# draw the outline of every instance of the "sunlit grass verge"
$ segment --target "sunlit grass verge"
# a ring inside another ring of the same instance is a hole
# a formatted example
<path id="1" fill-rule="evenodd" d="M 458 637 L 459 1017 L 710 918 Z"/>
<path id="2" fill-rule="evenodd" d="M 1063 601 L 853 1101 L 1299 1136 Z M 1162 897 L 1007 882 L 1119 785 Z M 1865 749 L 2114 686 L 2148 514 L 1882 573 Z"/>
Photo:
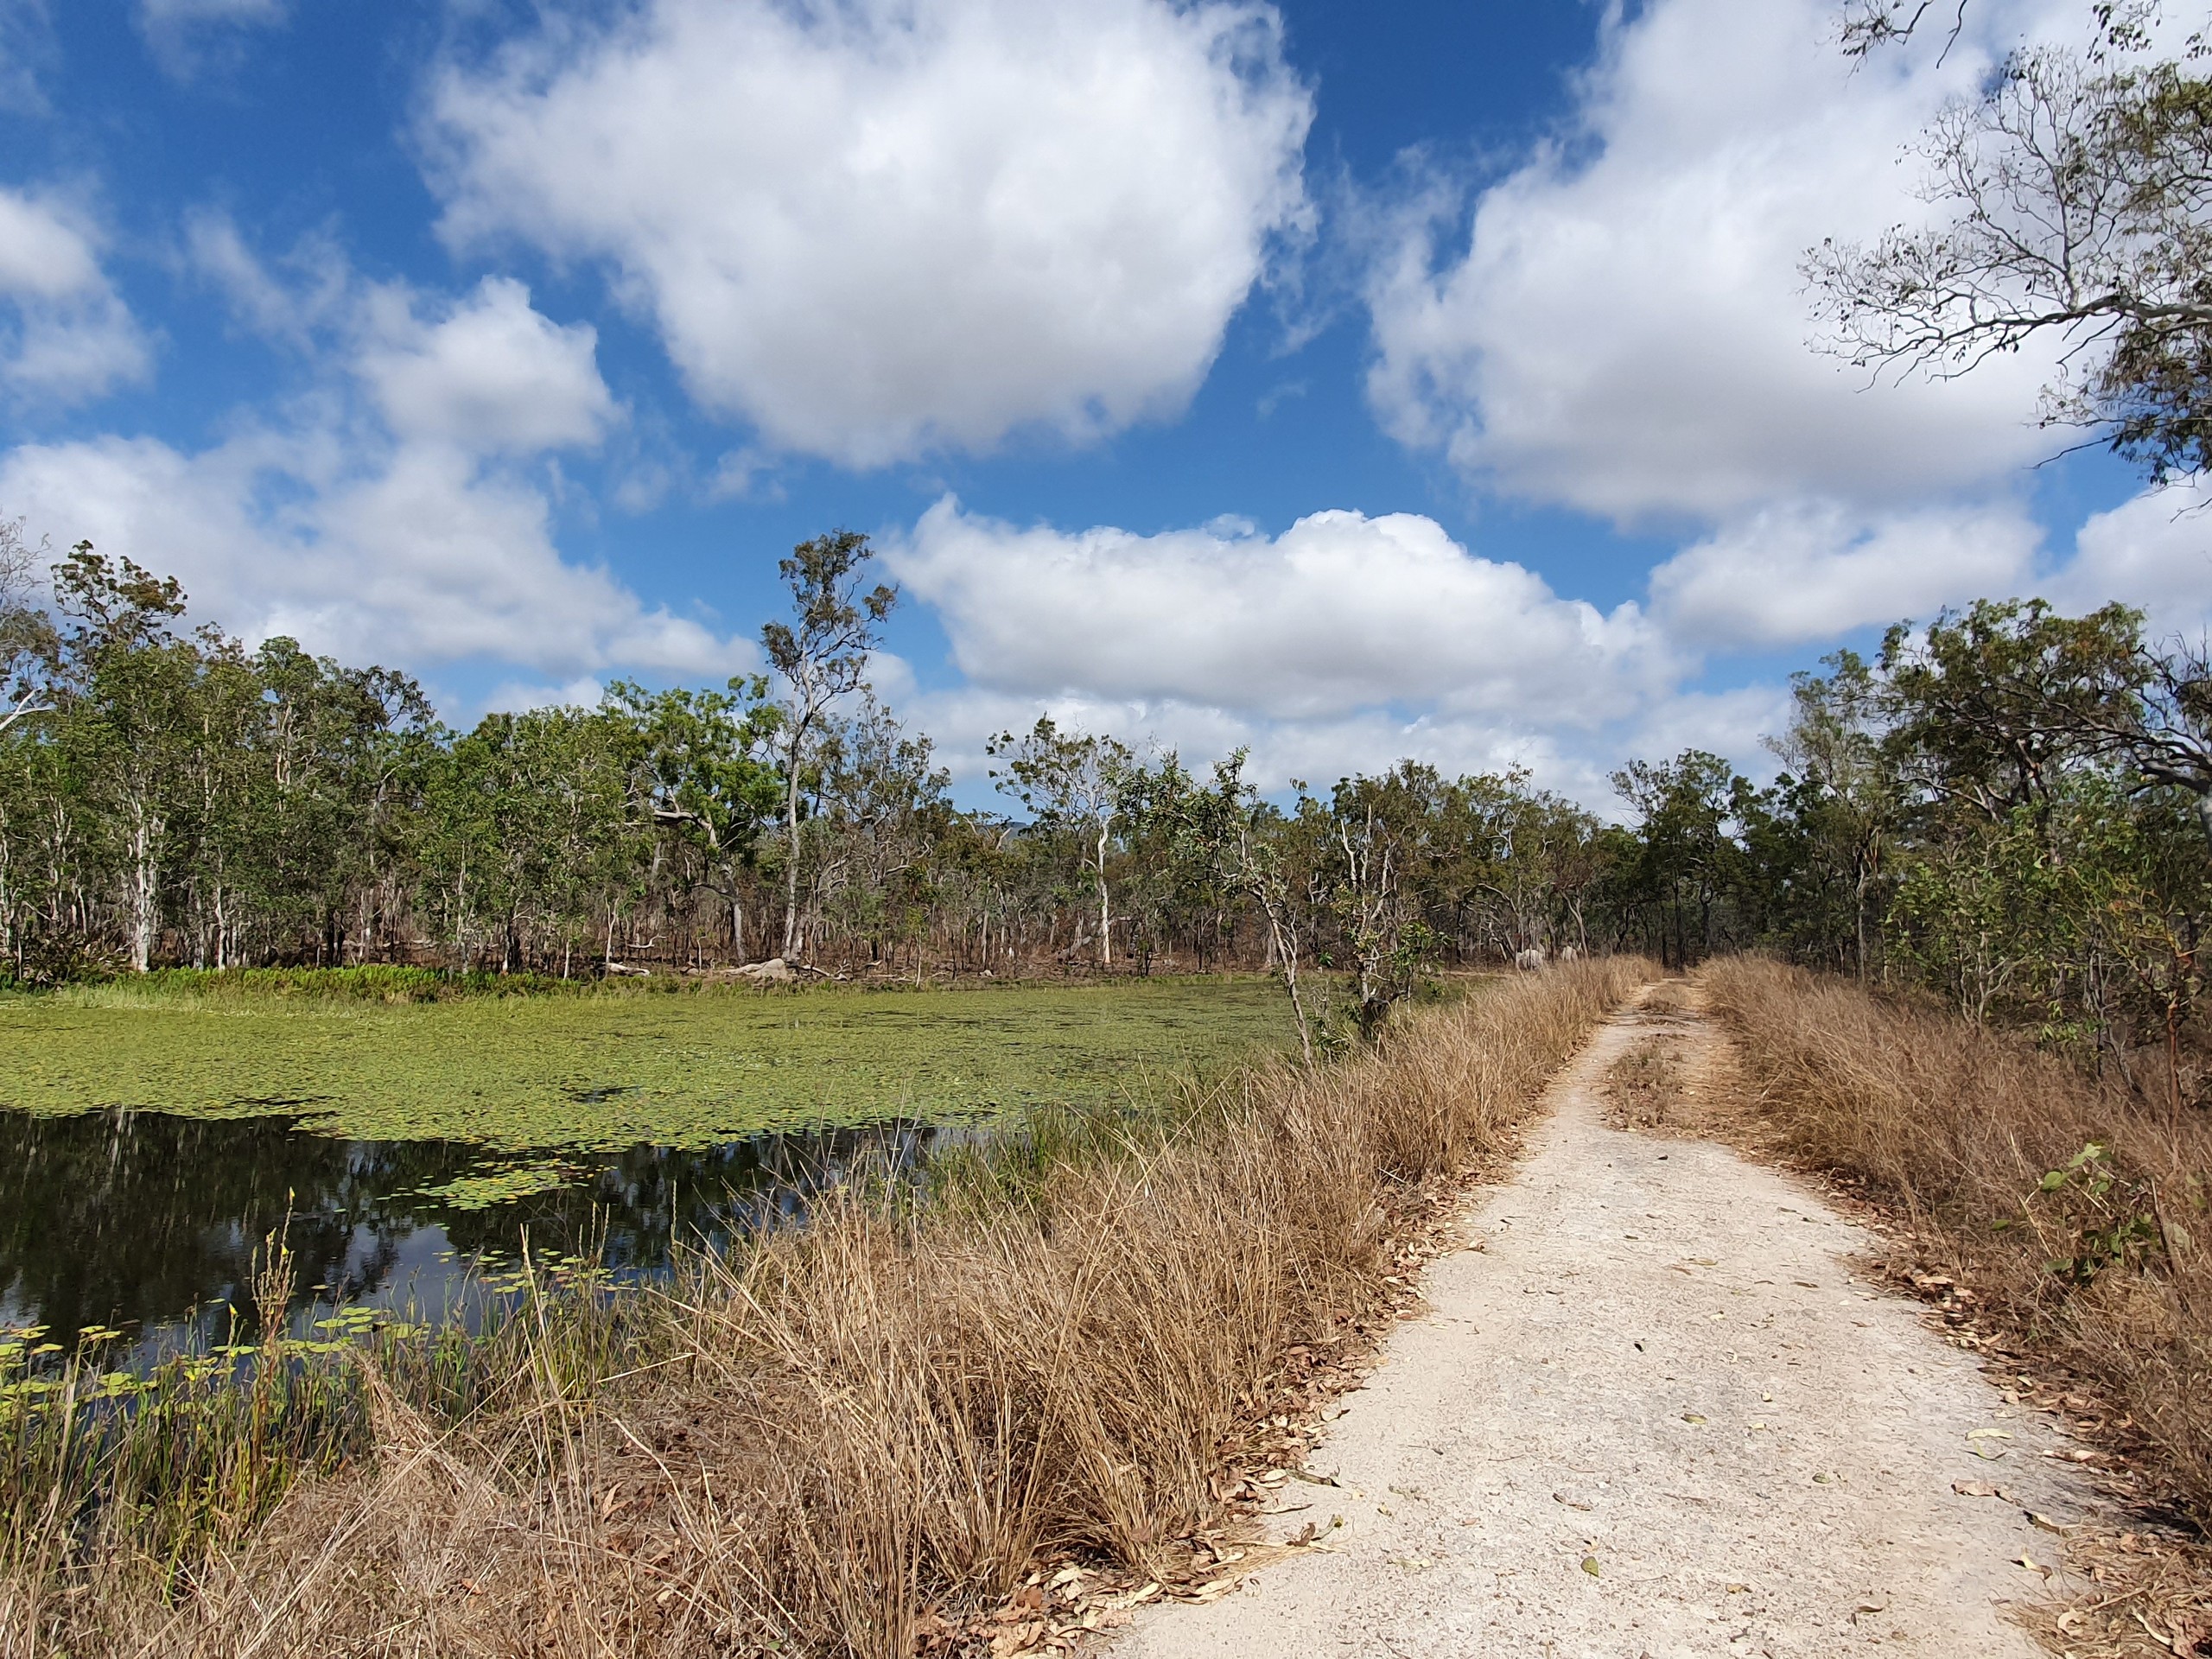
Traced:
<path id="1" fill-rule="evenodd" d="M 1951 1300 L 1992 1326 L 2020 1354 L 2043 1356 L 2107 1394 L 2134 1452 L 2200 1526 L 2212 1524 L 2212 1125 L 2195 1110 L 2177 1117 L 2005 1033 L 1980 1029 L 1942 1010 L 1879 1000 L 1850 983 L 1747 957 L 1715 963 L 1700 975 L 1709 1005 L 1732 1028 L 1758 1113 L 1796 1156 L 1852 1179 L 1902 1223 L 1923 1268 L 1957 1284 Z"/>
<path id="2" fill-rule="evenodd" d="M 1070 1554 L 1142 1571 L 1227 1508 L 1224 1471 L 1268 1437 L 1283 1379 L 1316 1353 L 1345 1343 L 1387 1302 L 1398 1237 L 1435 1185 L 1504 1145 L 1550 1077 L 1640 976 L 1635 964 L 1599 962 L 1513 982 L 1408 1020 L 1380 1045 L 1311 1073 L 1272 1065 L 1152 1116 L 1058 1116 L 1021 1143 L 940 1164 L 926 1204 L 851 1192 L 726 1261 L 701 1261 L 666 1291 L 530 1295 L 490 1338 L 386 1339 L 315 1363 L 349 1378 L 342 1452 L 289 1453 L 311 1471 L 272 1503 L 257 1492 L 198 1512 L 189 1543 L 149 1547 L 121 1483 L 94 1468 L 55 1503 L 37 1491 L 38 1464 L 15 1465 L 0 1609 L 0 1653 L 386 1655 L 819 1654 L 906 1659 L 946 1624 L 1001 1602 L 1040 1558 Z M 56 1515 L 94 1511 L 64 1547 Z"/>

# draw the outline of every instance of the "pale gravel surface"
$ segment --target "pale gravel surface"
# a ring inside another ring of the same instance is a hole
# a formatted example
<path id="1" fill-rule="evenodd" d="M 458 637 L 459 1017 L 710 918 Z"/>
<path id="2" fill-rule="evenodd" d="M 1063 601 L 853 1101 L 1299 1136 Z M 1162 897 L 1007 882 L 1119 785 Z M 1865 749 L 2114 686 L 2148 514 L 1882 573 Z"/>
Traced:
<path id="1" fill-rule="evenodd" d="M 1115 1649 L 1116 1659 L 1262 1659 L 1305 1655 L 1431 1659 L 1525 1655 L 1573 1659 L 1900 1653 L 1957 1659 L 2041 1652 L 2002 1612 L 2044 1586 L 2017 1558 L 2054 1563 L 2061 1541 L 2031 1526 L 2027 1509 L 2074 1522 L 2088 1499 L 2073 1472 L 2041 1454 L 2065 1446 L 2043 1414 L 2005 1402 L 1973 1359 L 1931 1330 L 1918 1306 L 1878 1291 L 1853 1269 L 1873 1241 L 1800 1183 L 1709 1142 L 1622 1133 L 1605 1127 L 1597 1084 L 1639 1029 L 1633 1014 L 1611 1022 L 1563 1076 L 1516 1176 L 1478 1198 L 1463 1221 L 1471 1246 L 1438 1260 L 1427 1276 L 1428 1313 L 1399 1328 L 1378 1370 L 1307 1465 L 1339 1484 L 1288 1484 L 1278 1535 L 1313 1519 L 1330 1546 L 1265 1569 L 1218 1603 L 1147 1609 Z M 1955 1495 L 1953 1483 L 2005 1487 L 2010 1500 Z"/>

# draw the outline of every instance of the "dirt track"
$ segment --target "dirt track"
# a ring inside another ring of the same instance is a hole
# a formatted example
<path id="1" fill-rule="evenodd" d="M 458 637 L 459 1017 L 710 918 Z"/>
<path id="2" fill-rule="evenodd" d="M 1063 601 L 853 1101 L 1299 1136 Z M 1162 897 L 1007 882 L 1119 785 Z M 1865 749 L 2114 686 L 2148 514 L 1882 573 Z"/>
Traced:
<path id="1" fill-rule="evenodd" d="M 1563 1077 L 1515 1179 L 1484 1194 L 1465 1217 L 1469 1245 L 1433 1265 L 1427 1316 L 1408 1323 L 1307 1467 L 1336 1484 L 1291 1482 L 1275 1524 L 1285 1536 L 1313 1520 L 1326 1545 L 1266 1570 L 1212 1605 L 1150 1610 L 1116 1647 L 1117 1659 L 1275 1659 L 1279 1656 L 1390 1656 L 1392 1659 L 1668 1659 L 1684 1655 L 1790 1656 L 1891 1651 L 1956 1659 L 2041 1651 L 2004 1618 L 2005 1603 L 2037 1596 L 2060 1547 L 2026 1512 L 2074 1521 L 2085 1498 L 2067 1469 L 2044 1454 L 2063 1446 L 2041 1414 L 2006 1402 L 1974 1361 L 1929 1329 L 1918 1306 L 1878 1291 L 1853 1270 L 1871 1240 L 1802 1185 L 1716 1144 L 1609 1129 L 1597 1086 L 1608 1065 L 1637 1037 L 1640 1015 L 1614 1020 Z"/>

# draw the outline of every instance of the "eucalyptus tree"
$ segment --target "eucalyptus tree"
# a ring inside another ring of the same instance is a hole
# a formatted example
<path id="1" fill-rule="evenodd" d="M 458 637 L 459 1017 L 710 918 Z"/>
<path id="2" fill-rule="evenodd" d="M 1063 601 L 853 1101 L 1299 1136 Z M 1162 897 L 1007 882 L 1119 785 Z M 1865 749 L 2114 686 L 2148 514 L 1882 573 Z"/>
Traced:
<path id="1" fill-rule="evenodd" d="M 1325 857 L 1319 874 L 1331 917 L 1355 978 L 1354 1020 L 1362 1036 L 1374 1038 L 1393 1005 L 1412 995 L 1435 948 L 1436 936 L 1421 916 L 1415 890 L 1423 867 L 1435 859 L 1436 845 L 1431 838 L 1446 790 L 1434 769 L 1408 761 L 1379 778 L 1356 776 L 1338 781 L 1325 804 L 1301 801 L 1301 817 L 1318 804 L 1327 826 Z"/>
<path id="2" fill-rule="evenodd" d="M 1735 832 L 1752 806 L 1751 785 L 1723 758 L 1707 752 L 1688 749 L 1669 763 L 1632 761 L 1611 776 L 1614 787 L 1638 814 L 1632 865 L 1625 872 L 1631 901 L 1648 906 L 1653 924 L 1649 936 L 1664 961 L 1680 968 L 1704 957 L 1728 940 L 1728 904 L 1742 889 L 1746 871 L 1744 849 Z"/>
<path id="3" fill-rule="evenodd" d="M 634 848 L 626 836 L 628 786 L 621 726 L 601 711 L 559 708 L 488 715 L 468 734 L 454 741 L 429 786 L 432 834 L 424 849 L 426 874 L 445 913 L 454 952 L 466 966 L 486 944 L 494 945 L 502 972 L 531 966 L 534 957 L 551 965 L 550 949 L 557 944 L 564 970 L 579 944 L 588 946 L 598 918 L 596 902 Z"/>
<path id="4" fill-rule="evenodd" d="M 769 701 L 766 678 L 739 676 L 721 690 L 675 688 L 652 692 L 632 682 L 616 682 L 607 691 L 603 706 L 627 731 L 627 789 L 633 808 L 662 835 L 698 860 L 705 885 L 727 907 L 733 953 L 742 962 L 746 957 L 746 881 L 757 862 L 763 836 L 773 823 L 784 798 L 784 779 L 772 757 L 772 744 L 783 715 Z"/>
<path id="5" fill-rule="evenodd" d="M 2010 57 L 1976 98 L 1948 107 L 1923 135 L 1922 193 L 1939 215 L 1930 226 L 1894 228 L 1870 243 L 1824 241 L 1803 262 L 1834 351 L 1862 366 L 1959 375 L 2047 336 L 2059 343 L 2057 377 L 2044 389 L 2044 422 L 2089 428 L 2157 480 L 2202 474 L 2212 457 L 2212 89 L 2201 31 L 2177 51 L 2159 28 L 2161 6 L 2117 0 L 2092 8 L 2094 45 L 2084 52 L 2044 48 Z M 1966 0 L 1859 0 L 1845 38 L 1859 54 L 1908 36 L 1945 14 L 1954 38 L 1967 15 Z"/>
<path id="6" fill-rule="evenodd" d="M 359 957 L 377 923 L 375 889 L 388 884 L 404 838 L 434 715 L 418 684 L 403 674 L 380 667 L 357 669 L 308 653 L 288 636 L 265 640 L 244 666 L 254 701 L 251 747 L 252 855 L 249 868 L 265 925 L 292 939 L 314 938 L 318 958 L 337 959 L 349 931 Z"/>
<path id="7" fill-rule="evenodd" d="M 793 601 L 791 620 L 765 624 L 760 635 L 770 663 L 784 685 L 785 697 L 772 741 L 782 767 L 785 810 L 785 901 L 782 950 L 786 957 L 797 956 L 800 939 L 801 804 L 806 772 L 824 735 L 824 725 L 839 703 L 865 686 L 868 658 L 880 643 L 880 626 L 898 601 L 895 585 L 865 586 L 874 555 L 866 536 L 841 529 L 800 543 L 778 566 Z"/>
<path id="8" fill-rule="evenodd" d="M 1527 948 L 1553 949 L 1566 943 L 1585 950 L 1590 945 L 1587 911 L 1591 893 L 1599 880 L 1602 861 L 1596 852 L 1599 822 L 1592 814 L 1551 791 L 1535 788 L 1525 771 L 1464 777 L 1442 795 L 1439 816 L 1445 830 L 1442 855 L 1423 879 L 1436 894 L 1432 905 L 1457 932 L 1471 910 L 1482 923 L 1487 949 L 1509 959 Z"/>
<path id="9" fill-rule="evenodd" d="M 1244 774 L 1249 752 L 1241 747 L 1214 765 L 1209 785 L 1189 790 L 1176 798 L 1177 831 L 1187 859 L 1225 893 L 1249 903 L 1258 911 L 1267 935 L 1266 968 L 1280 976 L 1292 1008 L 1306 1065 L 1315 1064 L 1314 1020 L 1300 988 L 1300 963 L 1308 953 L 1313 916 L 1311 860 L 1300 858 L 1299 837 L 1288 835 L 1283 813 L 1262 798 Z"/>
<path id="10" fill-rule="evenodd" d="M 1995 824 L 2023 809 L 2037 817 L 2048 812 L 2070 767 L 2096 746 L 2090 734 L 2125 721 L 2136 697 L 2140 662 L 2139 613 L 2113 604 L 2082 617 L 2063 616 L 2044 601 L 1977 601 L 1961 613 L 1944 612 L 1923 629 L 1901 622 L 1885 634 L 1875 692 L 1886 713 L 1885 744 L 1910 787 L 1938 808 Z"/>
<path id="11" fill-rule="evenodd" d="M 1050 715 L 1040 715 L 1034 726 L 1019 737 L 1003 731 L 987 744 L 988 753 L 1006 764 L 989 773 L 999 790 L 1017 798 L 1045 830 L 1071 833 L 1080 838 L 1096 897 L 1100 966 L 1111 967 L 1113 918 L 1108 870 L 1115 830 L 1141 791 L 1142 772 L 1134 751 L 1115 737 L 1060 728 Z"/>
<path id="12" fill-rule="evenodd" d="M 950 832 L 955 813 L 949 797 L 950 774 L 935 762 L 933 740 L 909 731 L 872 694 L 865 692 L 852 715 L 836 723 L 822 748 L 811 872 L 846 936 L 865 942 L 876 958 L 891 944 L 917 944 L 925 935 L 936 898 L 935 853 Z"/>
<path id="13" fill-rule="evenodd" d="M 66 739 L 80 757 L 85 776 L 121 833 L 130 961 L 141 973 L 149 969 L 162 926 L 162 882 L 174 847 L 171 831 L 183 784 L 193 766 L 200 664 L 199 645 L 175 631 L 187 607 L 181 586 L 174 577 L 157 577 L 128 559 L 112 561 L 81 541 L 52 569 L 55 604 L 61 619 L 55 679 L 56 702 L 67 715 Z"/>
<path id="14" fill-rule="evenodd" d="M 1777 785 L 1809 849 L 1814 849 L 1848 895 L 1852 966 L 1862 982 L 1869 977 L 1874 959 L 1880 882 L 1901 823 L 1904 804 L 1898 772 L 1884 749 L 1888 724 L 1882 688 L 1867 662 L 1847 649 L 1823 659 L 1826 676 L 1802 671 L 1792 676 L 1793 716 L 1786 733 L 1767 739 L 1767 746 L 1786 768 Z"/>
<path id="15" fill-rule="evenodd" d="M 41 584 L 37 569 L 42 550 L 25 544 L 22 521 L 0 522 L 0 736 L 32 715 L 51 712 L 50 695 L 46 682 L 57 643 L 53 626 L 38 599 Z"/>

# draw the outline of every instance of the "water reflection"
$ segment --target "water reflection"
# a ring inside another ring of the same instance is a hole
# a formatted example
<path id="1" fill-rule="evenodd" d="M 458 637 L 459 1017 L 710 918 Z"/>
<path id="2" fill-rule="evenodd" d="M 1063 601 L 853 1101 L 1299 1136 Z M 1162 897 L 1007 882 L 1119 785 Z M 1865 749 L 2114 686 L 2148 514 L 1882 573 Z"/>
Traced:
<path id="1" fill-rule="evenodd" d="M 599 1252 L 618 1272 L 650 1273 L 665 1265 L 675 1241 L 714 1245 L 801 1214 L 810 1196 L 861 1171 L 900 1179 L 918 1172 L 940 1130 L 911 1122 L 767 1135 L 698 1151 L 641 1145 L 619 1154 L 572 1157 L 561 1184 L 501 1202 L 469 1205 L 465 1192 L 494 1192 L 505 1166 L 478 1146 L 447 1141 L 349 1142 L 300 1132 L 282 1117 L 216 1121 L 145 1111 L 48 1117 L 0 1109 L 0 1322 L 41 1321 L 65 1344 L 85 1325 L 104 1324 L 181 1335 L 189 1322 L 219 1338 L 235 1312 L 245 1326 L 254 1255 L 263 1238 L 290 1217 L 295 1306 L 355 1300 L 410 1303 L 434 1315 L 454 1304 L 471 1257 L 512 1258 L 525 1233 L 536 1252 Z"/>

